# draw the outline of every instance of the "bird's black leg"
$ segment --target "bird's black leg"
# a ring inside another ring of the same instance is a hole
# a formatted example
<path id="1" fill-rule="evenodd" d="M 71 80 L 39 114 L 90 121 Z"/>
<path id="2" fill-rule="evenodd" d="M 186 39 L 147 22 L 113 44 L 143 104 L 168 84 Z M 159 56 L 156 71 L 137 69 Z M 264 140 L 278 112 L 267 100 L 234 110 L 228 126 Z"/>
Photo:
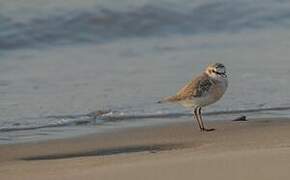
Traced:
<path id="1" fill-rule="evenodd" d="M 200 123 L 198 115 L 198 110 L 197 112 L 198 108 L 196 108 L 198 107 L 194 108 L 193 112 L 196 120 L 198 123 L 199 127 L 201 131 L 203 130 Z"/>
<path id="2" fill-rule="evenodd" d="M 212 128 L 208 129 L 204 127 L 204 125 L 202 117 L 201 107 L 198 107 L 197 109 L 197 113 L 201 122 L 201 126 L 203 131 L 213 131 L 216 129 Z"/>
<path id="3" fill-rule="evenodd" d="M 202 116 L 201 113 L 201 107 L 198 107 L 197 109 L 197 113 L 201 123 L 201 127 L 203 131 L 205 130 L 203 120 L 201 116 Z"/>

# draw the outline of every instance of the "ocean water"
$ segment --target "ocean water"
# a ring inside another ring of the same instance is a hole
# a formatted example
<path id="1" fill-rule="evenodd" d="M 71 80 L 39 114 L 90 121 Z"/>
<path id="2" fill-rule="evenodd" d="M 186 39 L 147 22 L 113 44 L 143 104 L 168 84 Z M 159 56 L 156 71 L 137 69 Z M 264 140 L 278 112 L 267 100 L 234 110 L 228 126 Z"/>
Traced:
<path id="1" fill-rule="evenodd" d="M 133 126 L 143 126 L 148 124 L 188 120 L 191 112 L 177 105 L 155 103 L 162 97 L 172 95 L 190 79 L 201 72 L 211 62 L 221 62 L 227 66 L 229 75 L 229 88 L 221 101 L 205 109 L 205 119 L 214 120 L 230 119 L 242 115 L 253 117 L 290 117 L 290 40 L 290 2 L 281 0 L 239 0 L 235 1 L 225 0 L 216 1 L 204 0 L 189 1 L 185 0 L 124 0 L 120 1 L 106 0 L 54 0 L 50 1 L 36 0 L 17 1 L 3 0 L 0 4 L 0 143 L 13 143 L 65 137 Z"/>

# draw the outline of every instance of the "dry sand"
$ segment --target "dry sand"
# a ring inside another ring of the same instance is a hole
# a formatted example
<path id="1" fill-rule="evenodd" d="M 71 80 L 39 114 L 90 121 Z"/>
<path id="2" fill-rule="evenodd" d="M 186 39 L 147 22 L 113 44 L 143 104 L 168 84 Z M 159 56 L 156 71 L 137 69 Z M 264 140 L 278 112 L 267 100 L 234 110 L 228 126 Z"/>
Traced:
<path id="1" fill-rule="evenodd" d="M 193 127 L 191 122 L 174 123 L 152 127 L 136 128 L 127 129 L 105 134 L 95 134 L 77 138 L 25 144 L 5 145 L 0 145 L 0 180 L 29 180 L 33 179 L 50 180 L 65 179 L 69 180 L 86 179 L 109 180 L 121 180 L 164 179 L 168 180 L 187 179 L 221 179 L 225 180 L 264 179 L 290 179 L 290 119 L 251 119 L 247 122 L 220 121 L 207 123 L 209 127 L 216 127 L 216 131 L 204 133 Z"/>

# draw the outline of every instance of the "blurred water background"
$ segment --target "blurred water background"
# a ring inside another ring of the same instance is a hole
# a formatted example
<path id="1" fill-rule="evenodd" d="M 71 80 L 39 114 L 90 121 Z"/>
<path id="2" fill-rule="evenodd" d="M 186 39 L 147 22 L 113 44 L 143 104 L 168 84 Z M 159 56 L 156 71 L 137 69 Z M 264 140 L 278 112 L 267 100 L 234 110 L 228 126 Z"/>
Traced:
<path id="1" fill-rule="evenodd" d="M 223 99 L 205 110 L 206 118 L 210 120 L 230 119 L 243 114 L 252 117 L 290 117 L 290 99 L 289 95 L 290 85 L 290 2 L 282 0 L 190 0 L 81 0 L 1 0 L 0 5 L 0 143 L 11 143 L 56 138 L 102 131 L 119 127 L 140 126 L 154 123 L 190 119 L 190 112 L 177 105 L 162 105 L 154 103 L 162 97 L 172 95 L 194 75 L 200 74 L 208 63 L 221 62 L 227 66 L 229 75 L 229 88 Z"/>

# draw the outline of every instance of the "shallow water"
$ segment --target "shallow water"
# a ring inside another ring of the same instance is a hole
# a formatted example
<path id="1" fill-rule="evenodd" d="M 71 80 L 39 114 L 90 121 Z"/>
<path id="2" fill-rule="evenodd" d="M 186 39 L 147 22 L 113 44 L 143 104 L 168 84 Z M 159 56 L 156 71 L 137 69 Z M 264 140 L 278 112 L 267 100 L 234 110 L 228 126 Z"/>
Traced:
<path id="1" fill-rule="evenodd" d="M 153 123 L 157 117 L 161 122 L 169 121 L 170 117 L 189 118 L 188 111 L 177 105 L 162 105 L 154 103 L 162 97 L 172 95 L 194 75 L 198 74 L 211 62 L 222 62 L 227 66 L 229 74 L 229 88 L 223 99 L 205 110 L 206 113 L 238 111 L 230 115 L 211 115 L 206 118 L 212 120 L 236 117 L 244 113 L 251 117 L 290 116 L 288 108 L 280 109 L 275 107 L 289 107 L 290 73 L 289 47 L 290 5 L 287 1 L 258 1 L 254 4 L 249 1 L 185 1 L 128 1 L 117 2 L 88 0 L 84 1 L 41 1 L 29 0 L 25 4 L 21 2 L 1 1 L 0 11 L 0 143 L 24 142 L 27 136 L 29 140 L 63 137 L 68 134 L 66 128 L 72 128 L 74 132 L 88 128 L 89 132 L 97 132 L 107 125 L 114 128 L 130 126 L 130 124 L 141 125 Z M 40 133 L 41 138 L 30 136 L 39 133 L 39 128 L 44 128 L 52 133 Z M 108 114 L 97 116 L 91 114 L 101 109 Z M 53 133 L 53 129 L 58 129 L 65 133 Z M 249 111 L 252 109 L 265 109 L 265 111 Z"/>

